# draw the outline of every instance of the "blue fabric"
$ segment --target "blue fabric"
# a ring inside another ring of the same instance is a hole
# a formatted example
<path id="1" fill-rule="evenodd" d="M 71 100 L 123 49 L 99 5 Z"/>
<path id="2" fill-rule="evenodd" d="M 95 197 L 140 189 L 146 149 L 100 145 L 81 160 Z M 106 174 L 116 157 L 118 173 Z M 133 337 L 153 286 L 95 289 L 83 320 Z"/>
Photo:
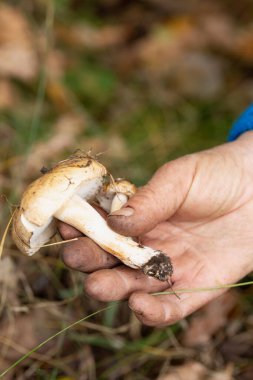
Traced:
<path id="1" fill-rule="evenodd" d="M 253 130 L 253 104 L 245 110 L 234 123 L 229 133 L 228 140 L 229 141 L 233 141 L 237 139 L 240 135 L 247 131 L 252 130 Z"/>

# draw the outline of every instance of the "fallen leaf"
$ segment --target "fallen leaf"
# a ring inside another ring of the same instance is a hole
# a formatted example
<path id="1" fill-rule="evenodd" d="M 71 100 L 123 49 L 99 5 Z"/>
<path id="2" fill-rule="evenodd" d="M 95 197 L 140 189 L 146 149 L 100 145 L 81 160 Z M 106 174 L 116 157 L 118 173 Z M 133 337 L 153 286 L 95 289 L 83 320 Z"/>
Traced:
<path id="1" fill-rule="evenodd" d="M 116 47 L 125 42 L 126 38 L 129 33 L 127 26 L 117 25 L 108 25 L 101 27 L 95 27 L 88 24 L 82 23 L 81 25 L 77 25 L 68 27 L 62 26 L 58 26 L 56 29 L 56 34 L 59 39 L 72 46 L 84 48 L 94 49 L 108 49 L 114 47 Z"/>
<path id="2" fill-rule="evenodd" d="M 0 82 L 0 109 L 9 109 L 17 104 L 17 92 L 14 86 L 10 81 L 5 79 L 1 79 Z"/>
<path id="3" fill-rule="evenodd" d="M 21 355 L 26 353 L 40 343 L 56 332 L 59 319 L 61 315 L 58 307 L 52 304 L 50 307 L 44 308 L 32 309 L 26 314 L 21 313 L 13 314 L 10 318 L 6 319 L 1 323 L 0 336 L 0 357 L 12 362 L 18 359 Z M 45 353 L 53 343 L 48 344 L 37 352 Z"/>
<path id="4" fill-rule="evenodd" d="M 228 319 L 228 315 L 235 306 L 237 302 L 236 295 L 232 292 L 227 292 L 222 295 L 201 309 L 201 311 L 193 316 L 189 323 L 188 327 L 184 333 L 182 340 L 183 344 L 189 347 L 192 347 L 206 344 L 215 333 L 221 329 L 226 325 Z"/>
<path id="5" fill-rule="evenodd" d="M 173 65 L 170 70 L 167 77 L 171 87 L 176 88 L 178 93 L 200 99 L 209 99 L 219 95 L 224 87 L 224 73 L 222 61 L 208 54 L 201 52 L 187 52 L 184 56 Z"/>
<path id="6" fill-rule="evenodd" d="M 251 359 L 253 356 L 253 329 L 249 329 L 245 332 L 239 333 L 234 336 L 230 337 L 224 341 L 221 345 L 219 349 L 223 357 L 226 361 L 231 361 L 236 362 L 240 360 L 240 359 L 245 360 L 245 358 L 247 358 Z"/>
<path id="7" fill-rule="evenodd" d="M 0 312 L 5 309 L 5 304 L 8 303 L 8 306 L 19 305 L 18 296 L 18 282 L 20 278 L 19 273 L 17 266 L 12 259 L 8 256 L 4 256 L 0 261 Z"/>
<path id="8" fill-rule="evenodd" d="M 215 380 L 233 380 L 232 371 L 233 373 L 233 367 L 231 366 L 219 371 L 211 371 L 204 366 L 200 363 L 196 362 L 187 362 L 186 364 L 179 366 L 170 368 L 169 372 L 166 374 L 161 376 L 156 380 Z"/>
<path id="9" fill-rule="evenodd" d="M 50 161 L 56 162 L 58 157 L 66 150 L 73 149 L 74 151 L 76 146 L 77 140 L 79 135 L 84 132 L 85 128 L 85 121 L 80 117 L 76 116 L 72 114 L 63 114 L 57 121 L 52 128 L 53 132 L 51 136 L 45 141 L 41 141 L 33 145 L 33 147 L 26 161 L 25 165 L 28 176 L 34 175 L 35 173 L 39 173 L 39 170 Z"/>
<path id="10" fill-rule="evenodd" d="M 183 56 L 185 56 L 185 52 L 193 49 L 202 47 L 206 43 L 205 38 L 197 29 L 195 24 L 190 17 L 185 16 L 170 20 L 154 28 L 148 36 L 136 44 L 135 49 L 139 62 L 143 65 L 145 69 L 153 73 L 167 73 L 174 65 L 179 63 Z"/>
<path id="11" fill-rule="evenodd" d="M 239 60 L 246 62 L 248 64 L 252 64 L 253 62 L 253 26 L 246 28 L 243 29 L 239 32 L 238 33 L 234 42 L 234 52 Z"/>
<path id="12" fill-rule="evenodd" d="M 181 366 L 171 368 L 168 374 L 166 374 L 158 378 L 157 380 L 186 380 L 184 379 L 191 380 L 200 380 L 204 379 L 204 375 L 206 374 L 206 368 L 201 364 L 197 362 L 189 362 Z"/>
<path id="13" fill-rule="evenodd" d="M 5 4 L 0 4 L 0 26 L 1 24 L 0 33 L 0 74 L 6 77 L 13 77 L 25 80 L 28 80 L 34 78 L 38 71 L 38 60 L 35 48 L 35 44 L 31 28 L 23 14 L 17 8 L 9 6 Z"/>

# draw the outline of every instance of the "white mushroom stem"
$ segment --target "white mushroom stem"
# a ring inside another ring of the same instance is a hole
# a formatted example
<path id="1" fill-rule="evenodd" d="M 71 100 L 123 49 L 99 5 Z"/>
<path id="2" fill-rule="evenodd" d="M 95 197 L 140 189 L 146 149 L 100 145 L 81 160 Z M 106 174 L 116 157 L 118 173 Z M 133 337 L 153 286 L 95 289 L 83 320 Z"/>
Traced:
<path id="1" fill-rule="evenodd" d="M 145 247 L 139 244 L 129 237 L 122 236 L 110 229 L 106 222 L 92 206 L 78 195 L 74 195 L 56 212 L 55 217 L 60 220 L 71 225 L 79 230 L 89 237 L 105 250 L 118 258 L 127 265 L 133 268 L 142 268 L 154 257 L 161 255 L 161 251 L 156 251 L 149 247 Z"/>
<path id="2" fill-rule="evenodd" d="M 113 212 L 118 210 L 124 206 L 127 202 L 128 200 L 128 196 L 126 194 L 120 193 L 116 193 L 112 201 L 111 206 L 110 212 L 112 213 Z"/>

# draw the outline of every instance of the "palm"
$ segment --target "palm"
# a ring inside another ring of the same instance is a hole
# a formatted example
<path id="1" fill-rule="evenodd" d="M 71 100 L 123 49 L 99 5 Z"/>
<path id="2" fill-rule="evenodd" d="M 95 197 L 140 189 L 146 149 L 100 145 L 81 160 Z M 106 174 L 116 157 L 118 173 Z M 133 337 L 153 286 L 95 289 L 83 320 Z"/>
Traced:
<path id="1" fill-rule="evenodd" d="M 253 204 L 244 206 L 231 213 L 219 217 L 210 221 L 203 221 L 185 222 L 181 219 L 179 222 L 176 215 L 172 220 L 160 224 L 149 233 L 141 237 L 141 243 L 166 252 L 171 257 L 174 268 L 173 281 L 176 288 L 189 288 L 214 286 L 234 282 L 247 273 L 252 260 L 253 246 L 253 235 L 249 244 L 251 224 L 243 224 L 244 215 L 248 214 L 247 208 L 253 209 Z M 248 259 L 247 264 L 245 261 L 245 255 Z"/>
<path id="2" fill-rule="evenodd" d="M 150 232 L 141 237 L 141 242 L 154 248 L 159 249 L 165 252 L 171 257 L 174 269 L 174 273 L 172 278 L 174 291 L 185 289 L 216 287 L 221 285 L 234 283 L 247 274 L 252 270 L 253 242 L 253 235 L 251 232 L 251 228 L 253 221 L 253 202 L 251 201 L 241 206 L 232 212 L 228 212 L 209 221 L 207 217 L 203 220 L 185 221 L 181 211 L 179 216 L 177 214 L 169 221 L 163 222 Z M 171 309 L 181 302 L 186 311 L 185 315 L 189 314 L 223 292 L 224 288 L 216 291 L 207 291 L 196 293 L 184 293 L 180 294 L 180 302 L 174 296 L 161 296 L 160 300 L 165 303 L 169 304 Z M 178 309 L 180 313 L 173 317 L 168 318 L 170 323 L 179 319 L 182 310 Z M 158 319 L 154 323 L 139 317 L 144 323 L 151 324 L 160 324 Z M 154 291 L 164 290 L 167 285 L 161 284 Z M 247 220 L 245 224 L 245 217 L 251 214 L 251 221 Z M 168 320 L 161 325 L 167 324 Z M 154 290 L 153 285 L 150 290 Z"/>

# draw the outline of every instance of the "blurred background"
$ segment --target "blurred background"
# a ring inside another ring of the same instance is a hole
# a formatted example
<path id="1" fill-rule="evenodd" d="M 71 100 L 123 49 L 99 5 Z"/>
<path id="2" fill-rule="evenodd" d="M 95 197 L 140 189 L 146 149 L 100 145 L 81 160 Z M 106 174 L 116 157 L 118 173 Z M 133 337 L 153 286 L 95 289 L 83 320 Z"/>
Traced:
<path id="1" fill-rule="evenodd" d="M 49 166 L 66 157 L 78 148 L 95 153 L 103 153 L 100 158 L 115 177 L 125 177 L 140 185 L 144 184 L 160 165 L 181 155 L 208 148 L 225 142 L 232 122 L 241 111 L 253 101 L 253 0 L 230 1 L 226 0 L 147 0 L 143 1 L 119 0 L 19 0 L 0 3 L 0 227 L 1 235 L 22 192 L 29 182 L 38 176 L 42 166 Z M 253 348 L 252 287 L 230 292 L 186 320 L 165 329 L 152 329 L 140 325 L 123 303 L 82 323 L 56 339 L 16 367 L 5 379 L 25 379 L 92 380 L 96 379 L 223 380 L 237 379 L 249 380 L 253 378 Z M 32 258 L 23 257 L 7 237 L 0 266 L 0 372 L 5 369 L 37 344 L 67 325 L 105 306 L 86 297 L 82 290 L 83 275 L 67 270 L 59 258 L 58 247 L 46 248 Z"/>

